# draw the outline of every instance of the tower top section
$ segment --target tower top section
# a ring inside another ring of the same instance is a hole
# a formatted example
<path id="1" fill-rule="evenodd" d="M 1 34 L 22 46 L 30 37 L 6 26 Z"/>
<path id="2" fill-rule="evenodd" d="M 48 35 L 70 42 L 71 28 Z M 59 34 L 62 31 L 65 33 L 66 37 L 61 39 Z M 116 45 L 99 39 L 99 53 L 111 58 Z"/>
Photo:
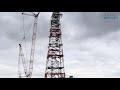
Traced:
<path id="1" fill-rule="evenodd" d="M 58 18 L 61 19 L 59 18 L 63 16 L 64 15 L 59 12 L 53 12 L 52 14 L 52 18 Z"/>

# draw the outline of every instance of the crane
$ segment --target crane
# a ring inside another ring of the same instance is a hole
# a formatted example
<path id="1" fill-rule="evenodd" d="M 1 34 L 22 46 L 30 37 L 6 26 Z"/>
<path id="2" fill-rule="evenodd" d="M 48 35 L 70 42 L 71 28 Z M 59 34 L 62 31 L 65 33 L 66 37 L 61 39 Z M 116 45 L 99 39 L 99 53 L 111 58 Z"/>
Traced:
<path id="1" fill-rule="evenodd" d="M 37 29 L 37 25 L 38 17 L 40 13 L 39 11 L 37 14 L 36 14 L 32 12 L 30 13 L 32 14 L 24 13 L 23 11 L 22 15 L 33 16 L 34 18 L 34 22 L 33 31 L 32 40 L 31 51 L 30 56 L 30 60 L 28 64 L 30 65 L 28 66 L 27 67 L 26 62 L 24 54 L 23 55 L 22 44 L 21 46 L 22 40 L 21 43 L 19 45 L 19 57 L 18 68 L 19 78 L 23 77 L 22 76 L 21 75 L 20 69 L 19 71 L 20 65 L 20 60 L 22 60 L 23 68 L 24 68 L 24 72 L 25 76 L 24 77 L 26 77 L 31 78 L 33 69 L 33 67 L 34 56 L 35 48 L 36 37 Z M 25 39 L 25 36 L 22 38 Z"/>

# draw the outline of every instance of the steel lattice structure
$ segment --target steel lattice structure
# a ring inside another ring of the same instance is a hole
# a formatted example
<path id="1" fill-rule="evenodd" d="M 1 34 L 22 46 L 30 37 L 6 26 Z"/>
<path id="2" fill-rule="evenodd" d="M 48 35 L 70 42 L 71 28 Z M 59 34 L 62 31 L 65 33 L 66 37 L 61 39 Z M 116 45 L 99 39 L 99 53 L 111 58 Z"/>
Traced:
<path id="1" fill-rule="evenodd" d="M 61 35 L 61 28 L 60 19 L 62 15 L 60 12 L 54 12 L 52 13 L 51 22 L 51 26 L 49 40 L 48 51 L 46 64 L 45 77 L 46 78 L 65 78 L 64 62 L 63 53 L 63 47 Z"/>
<path id="2" fill-rule="evenodd" d="M 30 14 L 24 13 L 21 14 L 25 15 L 32 16 L 35 18 L 34 21 L 33 31 L 32 40 L 31 50 L 30 57 L 29 65 L 27 68 L 27 62 L 25 58 L 25 56 L 23 52 L 22 45 L 21 46 L 22 41 L 19 45 L 19 55 L 18 68 L 19 78 L 25 77 L 30 78 L 31 78 L 33 69 L 34 56 L 35 48 L 36 37 L 37 29 L 38 16 L 40 12 L 36 14 L 34 13 Z M 20 66 L 20 62 L 22 59 L 22 62 L 24 70 L 24 76 L 21 75 Z M 22 42 L 25 38 L 25 35 L 24 38 L 23 37 Z"/>

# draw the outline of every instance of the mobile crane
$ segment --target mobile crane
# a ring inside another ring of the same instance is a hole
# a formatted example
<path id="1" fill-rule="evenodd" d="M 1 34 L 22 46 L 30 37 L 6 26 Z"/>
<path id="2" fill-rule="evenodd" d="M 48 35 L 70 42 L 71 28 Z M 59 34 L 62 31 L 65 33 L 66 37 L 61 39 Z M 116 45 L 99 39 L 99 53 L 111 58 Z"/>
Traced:
<path id="1" fill-rule="evenodd" d="M 38 17 L 40 13 L 39 11 L 37 14 L 36 14 L 32 12 L 31 14 L 26 13 L 22 13 L 22 15 L 33 16 L 34 18 L 34 22 L 33 31 L 32 40 L 31 51 L 30 56 L 30 60 L 28 64 L 30 66 L 27 66 L 25 56 L 23 53 L 22 44 L 21 46 L 22 41 L 25 39 L 25 35 L 23 38 L 20 44 L 19 45 L 19 56 L 18 69 L 19 78 L 26 77 L 27 78 L 31 78 L 32 77 L 33 67 L 34 58 L 35 46 L 36 39 L 37 27 Z M 24 72 L 25 76 L 23 76 L 21 75 L 20 66 L 20 62 L 22 59 L 23 69 L 24 67 Z"/>

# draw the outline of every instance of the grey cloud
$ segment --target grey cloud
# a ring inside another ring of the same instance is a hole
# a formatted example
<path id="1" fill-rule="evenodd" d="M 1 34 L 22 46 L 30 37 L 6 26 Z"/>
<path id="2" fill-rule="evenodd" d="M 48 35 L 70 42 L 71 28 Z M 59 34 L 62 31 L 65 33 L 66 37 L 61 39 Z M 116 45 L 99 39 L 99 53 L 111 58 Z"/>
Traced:
<path id="1" fill-rule="evenodd" d="M 68 33 L 72 30 L 72 31 L 73 35 L 75 32 L 75 37 L 74 35 L 73 39 L 85 40 L 83 39 L 89 38 L 96 37 L 94 38 L 100 37 L 113 32 L 119 31 L 120 27 L 120 13 L 118 12 L 83 12 L 73 13 L 74 14 L 67 12 L 68 13 L 63 13 L 66 15 L 64 19 L 65 21 L 66 22 L 62 22 L 64 28 L 64 24 L 66 28 L 65 27 L 63 31 L 67 31 L 66 33 L 70 34 Z M 105 14 L 109 15 L 113 15 L 117 17 L 119 18 L 117 19 L 104 19 L 105 15 Z M 65 29 L 69 29 L 67 28 L 71 29 L 71 30 L 67 30 Z M 69 21 L 66 20 L 70 19 L 69 20 Z M 73 27 L 70 26 L 73 25 Z"/>
<path id="2" fill-rule="evenodd" d="M 119 17 L 120 15 L 120 13 L 105 13 L 107 12 L 95 13 L 90 12 L 86 13 L 81 13 L 82 15 L 82 21 L 84 24 L 88 29 L 86 30 L 89 30 L 85 33 L 88 33 L 85 35 L 89 37 L 89 36 L 93 37 L 92 36 L 96 37 L 102 35 L 104 35 L 108 33 L 114 32 L 120 29 L 120 19 L 119 18 L 114 20 L 115 19 L 110 19 L 106 20 L 104 19 L 105 15 L 106 14 L 110 15 L 113 14 L 117 17 Z"/>

